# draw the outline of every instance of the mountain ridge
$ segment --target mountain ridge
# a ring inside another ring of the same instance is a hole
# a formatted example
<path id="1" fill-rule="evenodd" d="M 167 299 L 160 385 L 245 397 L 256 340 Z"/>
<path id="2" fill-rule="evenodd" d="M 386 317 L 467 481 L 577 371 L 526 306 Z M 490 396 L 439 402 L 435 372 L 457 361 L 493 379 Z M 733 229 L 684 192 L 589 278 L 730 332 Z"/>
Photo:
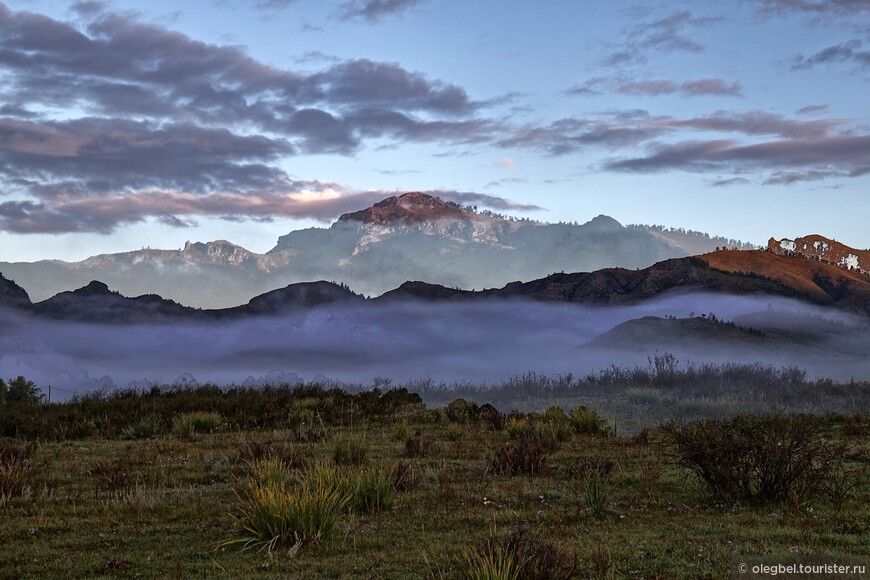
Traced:
<path id="1" fill-rule="evenodd" d="M 273 248 L 261 255 L 225 240 L 187 243 L 179 250 L 142 249 L 135 251 L 93 256 L 75 263 L 52 260 L 29 263 L 0 263 L 0 271 L 20 284 L 36 302 L 98 279 L 126 295 L 157 294 L 185 305 L 214 309 L 244 305 L 252 297 L 299 282 L 337 280 L 366 295 L 381 295 L 408 280 L 423 280 L 430 283 L 468 289 L 500 287 L 512 280 L 532 280 L 560 271 L 592 271 L 607 267 L 644 268 L 664 259 L 682 257 L 713 249 L 718 239 L 692 232 L 659 229 L 652 226 L 624 226 L 611 217 L 600 215 L 583 224 L 550 223 L 510 218 L 485 210 L 479 211 L 417 191 L 387 198 L 361 211 L 344 214 L 328 228 L 298 229 L 280 237 Z"/>
<path id="2" fill-rule="evenodd" d="M 707 292 L 731 295 L 763 295 L 795 298 L 812 304 L 829 306 L 870 316 L 870 276 L 842 269 L 834 265 L 760 250 L 748 251 L 721 250 L 706 255 L 664 260 L 644 269 L 607 268 L 591 272 L 559 273 L 526 282 L 510 282 L 502 287 L 475 291 L 459 289 L 420 281 L 408 281 L 368 302 L 386 304 L 398 300 L 419 300 L 433 302 L 488 300 L 526 300 L 608 306 L 635 304 L 673 292 Z M 153 294 L 128 297 L 110 289 L 105 283 L 94 281 L 76 290 L 63 292 L 47 300 L 33 304 L 23 300 L 20 287 L 4 278 L 0 296 L 16 296 L 6 305 L 49 318 L 94 322 L 122 322 L 179 319 L 210 320 L 258 315 L 268 315 L 338 303 L 363 303 L 365 299 L 345 285 L 323 281 L 294 284 L 254 297 L 244 305 L 231 308 L 206 310 L 187 307 Z"/>

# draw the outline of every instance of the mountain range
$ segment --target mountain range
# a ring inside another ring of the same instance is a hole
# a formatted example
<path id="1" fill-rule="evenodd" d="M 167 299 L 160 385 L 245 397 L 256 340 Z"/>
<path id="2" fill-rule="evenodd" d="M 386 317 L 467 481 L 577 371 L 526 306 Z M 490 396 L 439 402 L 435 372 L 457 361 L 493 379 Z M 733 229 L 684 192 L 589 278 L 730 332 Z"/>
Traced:
<path id="1" fill-rule="evenodd" d="M 46 300 L 31 303 L 26 291 L 14 282 L 0 275 L 0 305 L 31 313 L 44 318 L 90 322 L 142 322 L 172 319 L 211 320 L 283 313 L 332 303 L 387 303 L 403 300 L 434 302 L 457 302 L 499 300 L 528 300 L 606 306 L 638 304 L 673 292 L 705 292 L 736 296 L 771 296 L 793 298 L 816 305 L 827 306 L 870 316 L 870 275 L 829 263 L 765 250 L 725 250 L 702 255 L 664 260 L 644 269 L 607 268 L 591 272 L 559 273 L 526 282 L 511 282 L 497 289 L 465 290 L 419 281 L 408 281 L 368 301 L 345 285 L 322 281 L 292 284 L 255 297 L 242 306 L 217 309 L 191 308 L 154 294 L 126 297 L 98 280 L 76 290 L 62 292 Z"/>
<path id="2" fill-rule="evenodd" d="M 48 260 L 33 262 L 0 262 L 0 273 L 20 284 L 36 302 L 98 280 L 128 296 L 155 294 L 187 306 L 217 309 L 244 305 L 250 298 L 294 283 L 330 280 L 345 284 L 360 294 L 377 296 L 391 290 L 412 279 L 464 290 L 501 287 L 512 281 L 539 279 L 555 272 L 592 271 L 607 267 L 646 268 L 662 260 L 706 253 L 720 246 L 751 248 L 749 244 L 695 232 L 652 226 L 625 226 L 603 214 L 585 223 L 550 223 L 511 218 L 446 201 L 424 193 L 412 192 L 386 199 L 360 211 L 342 215 L 331 227 L 297 230 L 279 238 L 275 248 L 260 255 L 227 241 L 186 243 L 181 250 L 143 249 L 124 253 L 96 255 L 79 262 Z"/>
<path id="3" fill-rule="evenodd" d="M 767 362 L 799 366 L 826 377 L 870 376 L 870 277 L 847 262 L 789 251 L 720 249 L 705 254 L 662 260 L 642 269 L 608 267 L 588 272 L 558 273 L 483 290 L 466 290 L 419 280 L 405 281 L 370 300 L 343 284 L 324 281 L 296 283 L 255 296 L 238 307 L 195 309 L 152 293 L 128 297 L 100 280 L 41 300 L 32 301 L 23 287 L 0 275 L 0 376 L 24 375 L 65 389 L 100 388 L 109 383 L 102 376 L 142 384 L 143 377 L 166 382 L 190 372 L 217 381 L 255 380 L 254 375 L 290 373 L 325 374 L 343 380 L 369 380 L 373 376 L 492 380 L 531 370 L 550 373 L 572 372 L 616 363 L 641 365 L 652 352 L 675 352 L 682 360 Z M 383 221 L 397 228 L 394 208 L 381 206 L 359 223 Z M 815 240 L 834 248 L 833 239 L 806 235 L 810 247 Z M 845 256 L 864 253 L 844 246 Z M 411 221 L 417 230 L 433 226 Z"/>

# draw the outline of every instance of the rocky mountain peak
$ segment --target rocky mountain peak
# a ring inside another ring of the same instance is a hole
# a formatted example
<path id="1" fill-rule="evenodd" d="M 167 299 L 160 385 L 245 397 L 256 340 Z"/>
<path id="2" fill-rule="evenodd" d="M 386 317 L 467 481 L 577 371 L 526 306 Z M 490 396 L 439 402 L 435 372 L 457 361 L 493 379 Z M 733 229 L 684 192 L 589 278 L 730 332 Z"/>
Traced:
<path id="1" fill-rule="evenodd" d="M 467 212 L 454 202 L 445 201 L 438 197 L 420 192 L 410 192 L 397 196 L 393 196 L 376 203 L 371 207 L 355 212 L 344 214 L 338 218 L 338 223 L 359 222 L 366 224 L 379 225 L 411 224 L 449 219 L 454 220 L 471 220 L 474 214 Z"/>
<path id="2" fill-rule="evenodd" d="M 818 261 L 834 264 L 848 270 L 864 273 L 870 273 L 870 250 L 857 250 L 836 241 L 817 234 L 812 234 L 794 239 L 785 238 L 778 240 L 772 237 L 768 243 L 768 251 L 781 255 L 795 255 Z"/>
<path id="3" fill-rule="evenodd" d="M 85 286 L 74 291 L 73 293 L 80 296 L 87 296 L 110 295 L 115 294 L 106 284 L 95 280 Z"/>
<path id="4" fill-rule="evenodd" d="M 585 224 L 583 225 L 597 231 L 608 232 L 618 231 L 624 229 L 621 223 L 611 217 L 602 214 L 597 216 Z"/>

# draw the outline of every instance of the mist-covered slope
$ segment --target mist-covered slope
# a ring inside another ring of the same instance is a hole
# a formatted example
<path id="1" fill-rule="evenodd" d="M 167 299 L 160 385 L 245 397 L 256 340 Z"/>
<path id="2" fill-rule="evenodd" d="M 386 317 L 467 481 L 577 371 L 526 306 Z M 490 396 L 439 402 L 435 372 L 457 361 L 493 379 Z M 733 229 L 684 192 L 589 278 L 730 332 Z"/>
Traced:
<path id="1" fill-rule="evenodd" d="M 132 252 L 99 255 L 74 263 L 52 260 L 29 263 L 0 263 L 0 271 L 26 289 L 35 302 L 98 280 L 127 296 L 155 294 L 187 306 L 206 308 L 223 308 L 246 304 L 252 297 L 299 282 L 329 280 L 349 285 L 354 291 L 374 297 L 412 279 L 464 289 L 498 288 L 512 281 L 538 279 L 556 272 L 592 271 L 609 267 L 644 268 L 664 259 L 711 251 L 723 241 L 694 232 L 666 231 L 661 228 L 641 226 L 625 227 L 611 217 L 599 216 L 584 224 L 550 223 L 507 218 L 486 211 L 478 212 L 424 193 L 413 192 L 383 200 L 369 208 L 341 216 L 331 227 L 298 230 L 281 237 L 275 247 L 265 254 L 257 254 L 226 241 L 187 244 L 180 250 L 144 249 Z"/>

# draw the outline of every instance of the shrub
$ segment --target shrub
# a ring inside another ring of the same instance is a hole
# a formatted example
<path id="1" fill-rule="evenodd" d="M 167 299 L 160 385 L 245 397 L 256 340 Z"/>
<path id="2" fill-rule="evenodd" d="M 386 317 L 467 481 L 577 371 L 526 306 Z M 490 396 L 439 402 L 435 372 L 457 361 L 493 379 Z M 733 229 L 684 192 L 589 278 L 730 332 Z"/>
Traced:
<path id="1" fill-rule="evenodd" d="M 415 434 L 406 441 L 405 450 L 406 456 L 410 458 L 419 457 L 425 457 L 430 454 L 432 445 L 430 440 L 422 435 L 421 431 L 416 431 Z"/>
<path id="2" fill-rule="evenodd" d="M 536 439 L 523 438 L 518 441 L 508 443 L 496 451 L 495 456 L 490 460 L 489 468 L 493 473 L 510 475 L 523 474 L 533 475 L 541 472 L 546 465 L 547 457 L 547 450 L 545 444 Z"/>
<path id="3" fill-rule="evenodd" d="M 210 433 L 216 431 L 223 423 L 223 419 L 220 414 L 214 412 L 197 411 L 179 414 L 175 416 L 172 421 L 172 430 L 176 435 L 187 438 L 191 438 L 197 433 Z"/>
<path id="4" fill-rule="evenodd" d="M 344 438 L 337 440 L 333 448 L 333 460 L 336 465 L 358 465 L 364 463 L 367 455 L 367 448 L 364 443 L 352 438 Z"/>
<path id="5" fill-rule="evenodd" d="M 476 417 L 479 410 L 476 404 L 466 401 L 465 399 L 459 398 L 449 403 L 444 409 L 445 415 L 449 421 L 458 422 L 466 422 Z"/>
<path id="6" fill-rule="evenodd" d="M 487 403 L 482 405 L 478 411 L 478 416 L 480 420 L 490 426 L 493 430 L 500 431 L 504 428 L 505 420 L 505 416 L 495 408 L 492 404 Z"/>
<path id="7" fill-rule="evenodd" d="M 31 459 L 34 449 L 33 445 L 21 445 L 10 439 L 0 439 L 0 507 L 4 506 L 12 498 L 21 495 L 28 486 L 32 472 Z"/>
<path id="8" fill-rule="evenodd" d="M 291 469 L 299 469 L 305 467 L 306 459 L 304 452 L 286 440 L 271 438 L 262 441 L 246 438 L 241 438 L 236 449 L 236 461 L 250 464 L 262 459 L 274 458 L 279 460 Z"/>
<path id="9" fill-rule="evenodd" d="M 734 500 L 761 503 L 768 502 L 803 501 L 816 497 L 832 496 L 831 483 L 837 480 L 843 469 L 845 446 L 827 443 L 823 436 L 827 421 L 822 417 L 804 414 L 792 415 L 775 414 L 763 416 L 737 416 L 730 420 L 701 420 L 686 424 L 672 422 L 664 427 L 663 431 L 674 447 L 677 463 L 693 472 L 714 494 Z"/>
<path id="10" fill-rule="evenodd" d="M 590 434 L 595 435 L 607 433 L 607 428 L 598 413 L 591 411 L 584 406 L 581 406 L 570 412 L 569 418 L 572 429 L 579 434 Z"/>
<path id="11" fill-rule="evenodd" d="M 321 441 L 326 438 L 326 429 L 322 418 L 319 412 L 303 408 L 291 411 L 288 415 L 287 419 L 290 430 L 297 442 L 304 443 L 315 443 Z"/>

